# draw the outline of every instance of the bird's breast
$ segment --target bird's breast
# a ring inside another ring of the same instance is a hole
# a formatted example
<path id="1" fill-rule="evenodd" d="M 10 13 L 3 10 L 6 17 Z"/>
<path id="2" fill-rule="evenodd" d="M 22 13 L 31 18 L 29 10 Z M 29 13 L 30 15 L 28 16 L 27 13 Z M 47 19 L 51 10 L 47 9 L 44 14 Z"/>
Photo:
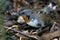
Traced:
<path id="1" fill-rule="evenodd" d="M 32 19 L 31 21 L 27 23 L 29 25 L 33 27 L 38 27 L 37 24 L 39 23 L 37 19 Z"/>

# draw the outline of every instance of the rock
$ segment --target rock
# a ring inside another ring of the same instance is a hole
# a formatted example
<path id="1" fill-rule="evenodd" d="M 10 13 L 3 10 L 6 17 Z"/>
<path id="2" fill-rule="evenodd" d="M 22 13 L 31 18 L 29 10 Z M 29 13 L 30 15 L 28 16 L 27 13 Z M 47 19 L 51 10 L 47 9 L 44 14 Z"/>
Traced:
<path id="1" fill-rule="evenodd" d="M 13 25 L 13 22 L 12 21 L 8 21 L 4 23 L 5 26 L 9 26 Z"/>
<path id="2" fill-rule="evenodd" d="M 10 16 L 4 15 L 3 18 L 5 20 L 9 20 L 10 18 Z"/>
<path id="3" fill-rule="evenodd" d="M 59 37 L 60 35 L 60 31 L 59 30 L 57 31 L 45 34 L 42 35 L 42 40 L 50 40 L 56 37 Z"/>

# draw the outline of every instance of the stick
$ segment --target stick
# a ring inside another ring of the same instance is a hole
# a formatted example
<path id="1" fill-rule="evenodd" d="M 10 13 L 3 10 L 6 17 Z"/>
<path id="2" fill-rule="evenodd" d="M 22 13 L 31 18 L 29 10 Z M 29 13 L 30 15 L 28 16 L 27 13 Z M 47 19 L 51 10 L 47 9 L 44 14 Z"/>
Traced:
<path id="1" fill-rule="evenodd" d="M 14 31 L 22 35 L 31 39 L 38 40 L 38 38 L 31 37 L 30 35 L 27 35 L 17 30 L 12 29 L 12 27 L 8 28 L 10 27 L 4 27 L 10 30 Z"/>

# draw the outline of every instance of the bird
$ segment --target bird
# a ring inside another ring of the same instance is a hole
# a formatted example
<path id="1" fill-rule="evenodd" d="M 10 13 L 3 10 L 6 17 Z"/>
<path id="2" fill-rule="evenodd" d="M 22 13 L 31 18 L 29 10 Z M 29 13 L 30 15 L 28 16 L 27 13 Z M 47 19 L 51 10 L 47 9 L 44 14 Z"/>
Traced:
<path id="1" fill-rule="evenodd" d="M 56 3 L 52 2 L 50 2 L 49 5 L 46 6 L 42 9 L 43 13 L 49 13 L 51 11 L 55 11 L 57 7 Z"/>
<path id="2" fill-rule="evenodd" d="M 22 23 L 27 22 L 25 23 L 32 27 L 38 28 L 43 27 L 45 27 L 45 22 L 47 25 L 50 21 L 50 18 L 44 14 L 34 14 L 30 15 L 29 19 L 28 17 L 24 15 L 25 16 L 19 16 L 17 21 L 18 23 Z"/>

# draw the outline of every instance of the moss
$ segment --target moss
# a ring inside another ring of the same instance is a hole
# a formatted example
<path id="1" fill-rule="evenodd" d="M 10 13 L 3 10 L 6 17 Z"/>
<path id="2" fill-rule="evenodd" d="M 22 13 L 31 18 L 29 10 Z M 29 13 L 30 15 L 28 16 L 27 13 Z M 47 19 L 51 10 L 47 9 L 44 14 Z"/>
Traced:
<path id="1" fill-rule="evenodd" d="M 6 5 L 4 4 L 6 4 L 6 0 L 0 0 L 0 13 L 3 9 L 4 11 L 4 9 Z"/>
<path id="2" fill-rule="evenodd" d="M 6 36 L 5 35 L 5 31 L 3 26 L 3 22 L 2 15 L 0 12 L 0 40 L 5 40 Z"/>

